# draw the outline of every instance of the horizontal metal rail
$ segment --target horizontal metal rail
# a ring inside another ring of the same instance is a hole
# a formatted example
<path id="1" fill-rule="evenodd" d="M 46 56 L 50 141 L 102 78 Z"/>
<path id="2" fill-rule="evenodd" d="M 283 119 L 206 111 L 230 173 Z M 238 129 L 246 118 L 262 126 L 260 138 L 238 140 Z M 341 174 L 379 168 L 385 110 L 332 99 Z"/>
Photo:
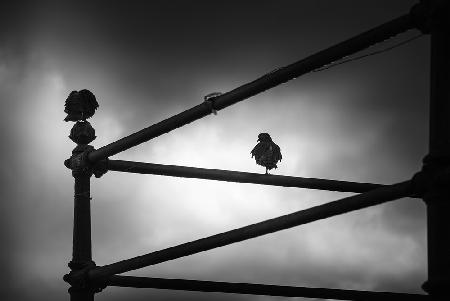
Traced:
<path id="1" fill-rule="evenodd" d="M 118 160 L 108 160 L 108 170 L 115 171 L 144 174 L 150 174 L 168 176 L 204 179 L 222 181 L 244 183 L 248 183 L 287 187 L 292 187 L 313 189 L 344 192 L 354 192 L 359 193 L 368 191 L 384 186 L 380 184 L 362 183 L 323 179 L 298 177 L 277 175 L 252 173 L 226 170 L 198 168 L 181 166 L 138 162 Z"/>
<path id="2" fill-rule="evenodd" d="M 110 286 L 141 288 L 149 288 L 207 292 L 215 292 L 274 296 L 315 298 L 341 300 L 370 301 L 396 301 L 400 300 L 413 301 L 419 301 L 432 300 L 428 295 L 401 293 L 364 291 L 337 289 L 300 287 L 273 285 L 242 283 L 235 283 L 212 281 L 155 278 L 145 277 L 123 276 L 114 275 L 109 278 L 106 284 Z"/>
<path id="3" fill-rule="evenodd" d="M 249 83 L 243 85 L 216 98 L 211 102 L 204 102 L 187 110 L 132 134 L 102 147 L 95 151 L 89 153 L 88 158 L 91 162 L 96 162 L 140 144 L 163 134 L 201 118 L 210 114 L 213 110 L 218 111 L 288 81 L 331 63 L 368 47 L 412 28 L 415 26 L 414 19 L 410 14 L 406 14 L 358 35 L 312 55 L 304 59 L 269 73 Z"/>
<path id="4" fill-rule="evenodd" d="M 412 185 L 410 180 L 392 185 L 387 185 L 365 193 L 343 198 L 339 200 L 317 206 L 247 226 L 211 236 L 140 256 L 103 266 L 95 267 L 88 272 L 89 279 L 105 279 L 110 276 L 179 258 L 246 240 L 304 224 L 368 207 L 376 205 L 410 195 L 412 191 Z M 75 273 L 71 276 L 74 281 L 80 280 L 84 276 L 83 271 L 79 273 Z"/>

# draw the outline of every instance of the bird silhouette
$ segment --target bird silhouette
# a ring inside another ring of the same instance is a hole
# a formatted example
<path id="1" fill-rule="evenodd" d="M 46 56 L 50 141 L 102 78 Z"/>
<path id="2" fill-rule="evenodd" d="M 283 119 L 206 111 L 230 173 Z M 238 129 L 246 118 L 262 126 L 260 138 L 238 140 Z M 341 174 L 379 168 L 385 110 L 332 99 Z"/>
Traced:
<path id="1" fill-rule="evenodd" d="M 272 141 L 272 139 L 268 133 L 260 133 L 258 136 L 258 143 L 251 152 L 252 158 L 255 157 L 256 163 L 266 168 L 266 174 L 268 174 L 268 170 L 270 170 L 277 167 L 277 162 L 281 161 L 282 157 L 280 147 Z"/>
<path id="2" fill-rule="evenodd" d="M 94 115 L 95 111 L 99 106 L 93 93 L 88 90 L 84 89 L 79 91 L 72 91 L 68 97 L 65 102 L 65 108 L 64 112 L 68 114 L 63 121 L 84 121 Z"/>

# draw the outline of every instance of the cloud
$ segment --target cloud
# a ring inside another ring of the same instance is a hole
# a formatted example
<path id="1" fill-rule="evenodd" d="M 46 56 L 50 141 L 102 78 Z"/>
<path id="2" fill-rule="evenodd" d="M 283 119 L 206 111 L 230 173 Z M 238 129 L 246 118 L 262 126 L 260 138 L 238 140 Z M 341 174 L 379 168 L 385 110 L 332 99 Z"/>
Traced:
<path id="1" fill-rule="evenodd" d="M 260 14 L 249 16 L 250 8 L 244 4 L 230 25 L 229 4 L 223 4 L 215 11 L 210 6 L 175 9 L 169 4 L 161 4 L 147 16 L 148 10 L 128 6 L 124 15 L 122 6 L 98 11 L 97 4 L 76 6 L 46 5 L 19 10 L 22 21 L 17 29 L 1 27 L 7 38 L 0 45 L 0 97 L 4 108 L 0 113 L 2 141 L 2 204 L 2 264 L 5 268 L 2 296 L 24 300 L 45 296 L 48 300 L 66 298 L 67 285 L 61 281 L 71 254 L 73 178 L 62 163 L 75 145 L 67 138 L 71 125 L 63 122 L 63 102 L 71 90 L 92 89 L 101 106 L 91 122 L 98 137 L 92 144 L 99 147 L 201 102 L 204 95 L 214 91 L 226 92 L 279 66 L 293 61 L 354 33 L 364 27 L 403 10 L 405 2 L 390 11 L 377 9 L 373 16 L 349 23 L 326 4 L 309 5 L 298 10 L 262 3 Z M 255 172 L 264 172 L 249 155 L 259 132 L 269 132 L 282 150 L 283 160 L 274 174 L 386 183 L 408 179 L 420 166 L 420 159 L 426 152 L 426 124 L 427 70 L 425 40 L 395 53 L 305 76 L 178 129 L 114 157 L 128 160 Z M 423 204 L 412 198 L 348 214 L 128 273 L 163 277 L 270 283 L 290 285 L 417 292 L 426 275 L 425 213 Z M 100 179 L 92 179 L 92 231 L 94 260 L 99 264 L 106 264 L 307 208 L 343 197 L 347 194 L 201 180 L 125 174 L 110 172 Z M 231 298 L 227 295 L 109 288 L 96 297 L 100 300 L 119 300 L 130 294 L 137 300 L 149 297 L 171 300 Z M 315 16 L 325 14 L 343 27 L 328 25 Z M 272 298 L 232 295 L 237 300 L 276 300 Z M 290 20 L 279 17 L 299 13 L 304 17 Z M 125 19 L 116 23 L 118 14 Z"/>

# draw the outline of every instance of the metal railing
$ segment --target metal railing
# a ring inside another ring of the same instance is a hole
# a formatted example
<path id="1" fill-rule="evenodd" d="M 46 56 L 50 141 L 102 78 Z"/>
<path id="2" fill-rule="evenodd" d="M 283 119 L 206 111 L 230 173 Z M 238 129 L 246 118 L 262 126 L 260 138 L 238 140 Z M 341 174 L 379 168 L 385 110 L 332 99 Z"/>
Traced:
<path id="1" fill-rule="evenodd" d="M 70 138 L 78 143 L 71 156 L 65 163 L 72 171 L 75 181 L 73 248 L 72 261 L 68 264 L 72 271 L 63 278 L 72 286 L 69 290 L 72 300 L 93 300 L 95 293 L 108 286 L 152 288 L 294 297 L 322 298 L 344 300 L 443 300 L 446 288 L 450 286 L 450 221 L 446 216 L 450 211 L 449 197 L 450 177 L 450 96 L 448 87 L 450 83 L 450 36 L 448 30 L 449 5 L 444 1 L 420 1 L 409 13 L 297 62 L 267 74 L 251 82 L 128 136 L 95 150 L 75 136 L 85 134 L 90 131 L 88 122 L 77 123 L 83 130 L 74 131 Z M 232 171 L 114 160 L 109 161 L 109 157 L 201 118 L 211 113 L 225 108 L 280 84 L 303 75 L 407 30 L 416 28 L 431 35 L 431 50 L 430 150 L 424 161 L 423 169 L 409 180 L 391 185 L 385 185 L 299 177 L 269 175 Z M 375 292 L 322 288 L 312 288 L 259 284 L 218 282 L 180 279 L 169 279 L 123 276 L 117 274 L 191 255 L 267 234 L 398 199 L 403 197 L 419 197 L 425 200 L 428 216 L 428 280 L 423 287 L 428 295 L 385 292 Z M 90 177 L 94 174 L 99 177 L 108 170 L 112 171 L 205 179 L 211 180 L 358 193 L 338 200 L 197 240 L 103 266 L 98 266 L 92 261 L 90 203 Z"/>

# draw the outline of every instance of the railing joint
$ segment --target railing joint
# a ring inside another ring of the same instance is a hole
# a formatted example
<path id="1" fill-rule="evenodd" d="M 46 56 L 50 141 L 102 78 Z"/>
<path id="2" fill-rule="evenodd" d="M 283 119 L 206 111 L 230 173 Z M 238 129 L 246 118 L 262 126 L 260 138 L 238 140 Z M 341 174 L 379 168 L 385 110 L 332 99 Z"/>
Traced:
<path id="1" fill-rule="evenodd" d="M 423 165 L 421 170 L 414 175 L 411 181 L 413 193 L 412 197 L 422 198 L 426 195 L 448 193 L 450 192 L 450 156 L 446 155 L 432 154 L 428 154 L 423 160 Z"/>
<path id="2" fill-rule="evenodd" d="M 93 293 L 98 293 L 107 287 L 107 282 L 102 280 L 98 280 L 92 281 L 89 276 L 89 271 L 96 267 L 95 261 L 90 261 L 82 263 L 83 268 L 74 269 L 72 262 L 68 264 L 72 270 L 71 272 L 63 276 L 63 280 L 71 285 L 70 291 L 89 291 Z"/>
<path id="3" fill-rule="evenodd" d="M 108 158 L 99 161 L 94 163 L 91 163 L 88 158 L 88 154 L 96 150 L 93 146 L 84 144 L 79 144 L 72 152 L 72 156 L 64 161 L 64 165 L 71 170 L 74 177 L 83 174 L 87 176 L 91 176 L 92 174 L 97 178 L 99 178 L 105 174 L 108 170 Z"/>
<path id="4" fill-rule="evenodd" d="M 449 9 L 449 5 L 447 1 L 436 1 L 422 0 L 413 6 L 410 11 L 410 15 L 416 28 L 425 34 L 429 34 L 433 28 L 440 27 L 445 27 L 449 26 L 449 21 L 446 14 L 448 13 L 445 11 Z"/>

